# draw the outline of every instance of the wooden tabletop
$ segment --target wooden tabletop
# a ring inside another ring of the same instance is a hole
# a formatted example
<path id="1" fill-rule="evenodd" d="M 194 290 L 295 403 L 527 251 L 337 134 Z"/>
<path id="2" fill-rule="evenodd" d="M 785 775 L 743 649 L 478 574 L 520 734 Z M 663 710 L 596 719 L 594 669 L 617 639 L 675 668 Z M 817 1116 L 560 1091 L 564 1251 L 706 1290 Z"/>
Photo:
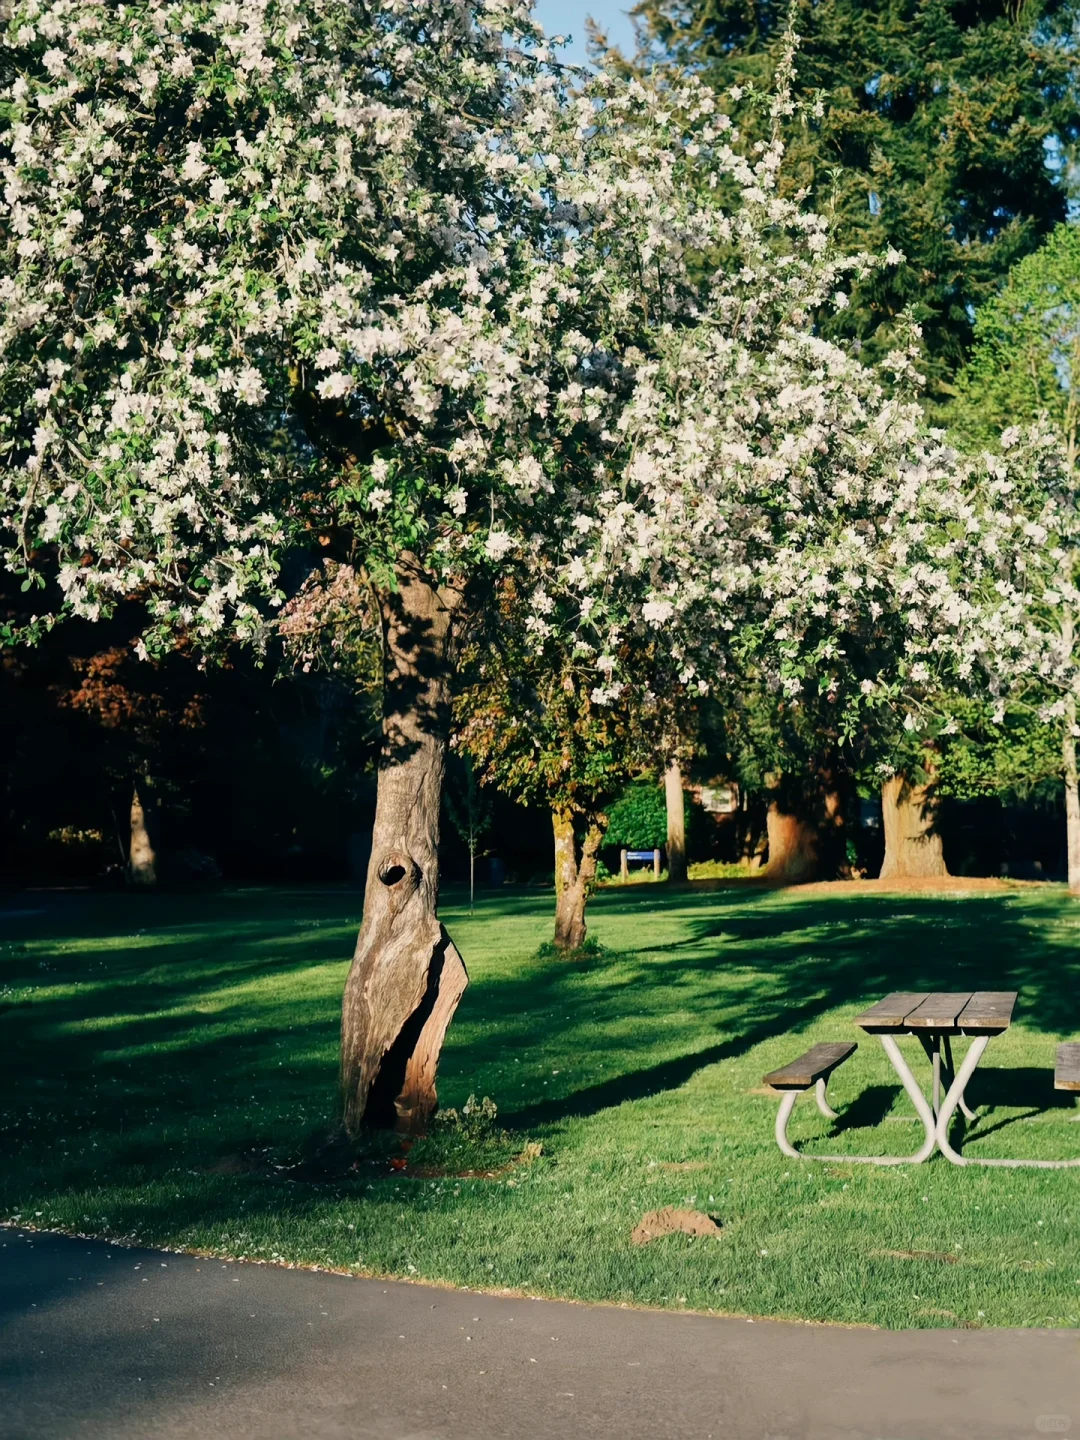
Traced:
<path id="1" fill-rule="evenodd" d="M 889 995 L 856 1018 L 854 1023 L 866 1031 L 889 1032 L 981 1033 L 986 1034 L 1001 1033 L 1009 1027 L 1018 992 L 978 991 L 974 992 L 897 992 Z"/>

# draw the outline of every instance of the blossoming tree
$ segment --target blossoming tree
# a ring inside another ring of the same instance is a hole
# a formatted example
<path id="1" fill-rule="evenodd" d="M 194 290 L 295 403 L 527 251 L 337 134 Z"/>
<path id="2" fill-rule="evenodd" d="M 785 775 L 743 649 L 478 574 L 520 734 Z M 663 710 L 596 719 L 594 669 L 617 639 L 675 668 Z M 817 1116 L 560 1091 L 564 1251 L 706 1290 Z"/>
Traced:
<path id="1" fill-rule="evenodd" d="M 163 651 L 178 635 L 210 647 L 228 637 L 263 644 L 286 591 L 281 572 L 325 556 L 355 568 L 382 633 L 384 742 L 365 914 L 343 1007 L 342 1074 L 347 1127 L 371 1120 L 418 1126 L 435 1105 L 434 1073 L 443 1034 L 466 982 L 464 964 L 436 918 L 438 821 L 455 627 L 485 581 L 542 521 L 544 505 L 573 505 L 536 458 L 559 436 L 568 468 L 595 418 L 589 378 L 564 396 L 568 374 L 591 349 L 593 293 L 575 277 L 572 226 L 558 213 L 560 158 L 549 146 L 563 103 L 562 86 L 523 4 L 385 1 L 364 8 L 346 0 L 26 1 L 7 8 L 0 158 L 5 188 L 0 291 L 0 442 L 6 459 L 0 512 L 6 563 L 42 589 L 42 611 L 94 618 L 136 594 L 153 617 L 144 647 Z"/>
<path id="2" fill-rule="evenodd" d="M 438 822 L 456 645 L 509 574 L 533 592 L 524 624 L 540 649 L 557 625 L 573 631 L 572 655 L 595 672 L 591 703 L 621 702 L 638 672 L 621 658 L 661 639 L 684 687 L 716 682 L 741 644 L 759 644 L 782 691 L 834 681 L 856 705 L 892 663 L 848 656 L 842 637 L 892 616 L 890 497 L 928 470 L 912 409 L 889 399 L 854 359 L 816 338 L 810 316 L 845 301 L 844 278 L 869 263 L 833 254 L 825 221 L 776 193 L 785 90 L 774 103 L 774 142 L 743 155 L 731 121 L 692 80 L 660 89 L 603 76 L 571 94 L 520 0 L 386 0 L 364 7 L 347 0 L 21 0 L 7 12 L 0 159 L 4 188 L 0 298 L 0 529 L 6 564 L 42 591 L 42 615 L 98 616 L 134 595 L 152 616 L 144 647 L 266 640 L 300 576 L 324 558 L 349 569 L 379 632 L 384 742 L 363 922 L 342 1006 L 344 1122 L 421 1127 L 435 1105 L 435 1071 L 444 1033 L 467 981 L 463 961 L 438 920 Z"/>
<path id="3" fill-rule="evenodd" d="M 762 707 L 783 710 L 796 730 L 809 731 L 859 765 L 894 736 L 930 674 L 908 655 L 915 619 L 897 581 L 924 552 L 926 519 L 938 513 L 961 484 L 963 468 L 942 435 L 927 428 L 919 407 L 840 348 L 820 341 L 807 318 L 796 313 L 743 338 L 716 324 L 689 328 L 643 373 L 623 419 L 634 453 L 628 467 L 633 499 L 594 536 L 584 536 L 582 566 L 609 577 L 605 597 L 610 605 L 630 605 L 620 622 L 626 634 L 636 627 L 664 635 L 682 683 L 704 689 L 756 693 Z M 902 382 L 911 360 L 907 352 L 896 352 L 889 365 Z M 624 569 L 649 581 L 637 589 L 611 580 Z M 771 293 L 765 263 L 759 293 Z M 821 760 L 825 770 L 835 769 L 836 754 Z M 779 814 L 769 839 L 782 831 Z"/>
<path id="4" fill-rule="evenodd" d="M 1080 782 L 1077 759 L 1080 699 L 1080 507 L 1074 458 L 1047 423 L 1006 429 L 998 452 L 986 452 L 963 468 L 960 484 L 936 498 L 949 502 L 923 516 L 921 554 L 907 556 L 897 570 L 898 588 L 911 612 L 910 667 L 918 680 L 931 677 L 939 687 L 989 696 L 1000 724 L 1009 707 L 1018 707 L 1051 728 L 1059 744 L 1065 799 L 1069 890 L 1080 897 Z"/>

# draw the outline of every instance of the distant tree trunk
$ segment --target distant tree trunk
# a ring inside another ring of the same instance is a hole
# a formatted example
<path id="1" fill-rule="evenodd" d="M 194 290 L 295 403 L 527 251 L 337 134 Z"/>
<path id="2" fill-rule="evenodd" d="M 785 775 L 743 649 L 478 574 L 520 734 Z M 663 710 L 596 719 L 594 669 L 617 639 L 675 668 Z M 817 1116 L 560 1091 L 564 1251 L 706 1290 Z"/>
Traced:
<path id="1" fill-rule="evenodd" d="M 141 778 L 134 782 L 130 810 L 130 837 L 128 859 L 128 878 L 132 884 L 141 888 L 151 888 L 157 884 L 156 854 L 149 829 L 150 793 L 148 782 Z"/>
<path id="2" fill-rule="evenodd" d="M 941 836 L 935 828 L 937 807 L 933 796 L 931 783 L 917 784 L 900 774 L 885 781 L 882 787 L 882 805 L 885 854 L 880 873 L 881 879 L 941 877 L 949 875 L 944 858 Z M 933 764 L 928 758 L 927 768 Z"/>
<path id="3" fill-rule="evenodd" d="M 745 787 L 740 785 L 739 806 L 739 820 L 738 859 L 746 863 L 752 871 L 761 871 L 765 862 L 768 841 L 767 832 L 767 813 L 762 815 L 751 809 L 750 793 Z M 762 827 L 762 819 L 766 820 L 766 826 Z"/>
<path id="4" fill-rule="evenodd" d="M 367 876 L 363 919 L 342 1003 L 341 1080 L 346 1130 L 354 1136 L 364 1124 L 420 1133 L 437 1107 L 435 1076 L 445 1032 L 468 981 L 462 958 L 437 918 L 439 815 L 450 715 L 450 653 L 453 617 L 461 596 L 436 586 L 414 563 L 404 562 L 398 571 L 399 590 L 381 597 L 385 663 L 382 743 L 371 856 Z"/>
<path id="5" fill-rule="evenodd" d="M 829 875 L 850 875 L 846 851 L 846 835 L 843 797 L 839 789 L 829 788 L 824 795 L 824 820 L 821 837 L 822 844 L 819 853 L 819 865 Z"/>
<path id="6" fill-rule="evenodd" d="M 1080 897 L 1080 786 L 1078 779 L 1076 744 L 1074 729 L 1076 722 L 1076 701 L 1070 695 L 1066 700 L 1062 747 L 1067 835 L 1068 885 L 1070 894 Z"/>
<path id="7" fill-rule="evenodd" d="M 597 857 L 605 826 L 595 818 L 589 821 L 579 857 L 573 815 L 563 812 L 552 811 L 555 851 L 556 910 L 554 940 L 556 948 L 565 953 L 578 951 L 586 940 L 585 907 L 596 875 Z"/>
<path id="8" fill-rule="evenodd" d="M 687 864 L 685 818 L 685 804 L 682 775 L 678 761 L 673 759 L 665 774 L 665 793 L 667 820 L 667 865 L 669 882 L 679 884 L 687 882 Z"/>
<path id="9" fill-rule="evenodd" d="M 803 816 L 782 810 L 778 799 L 769 803 L 767 814 L 768 859 L 762 873 L 770 882 L 786 885 L 803 883 L 816 877 L 819 866 L 819 838 L 818 827 Z"/>

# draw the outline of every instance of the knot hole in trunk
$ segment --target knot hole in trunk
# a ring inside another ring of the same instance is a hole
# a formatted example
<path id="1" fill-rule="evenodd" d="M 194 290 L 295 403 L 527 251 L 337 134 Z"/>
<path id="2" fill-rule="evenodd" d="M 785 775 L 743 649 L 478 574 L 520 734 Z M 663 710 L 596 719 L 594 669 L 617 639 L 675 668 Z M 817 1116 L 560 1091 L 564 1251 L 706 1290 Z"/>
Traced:
<path id="1" fill-rule="evenodd" d="M 389 851 L 380 859 L 377 872 L 380 882 L 386 887 L 391 913 L 396 914 L 415 892 L 420 881 L 420 870 L 409 856 L 403 852 Z"/>

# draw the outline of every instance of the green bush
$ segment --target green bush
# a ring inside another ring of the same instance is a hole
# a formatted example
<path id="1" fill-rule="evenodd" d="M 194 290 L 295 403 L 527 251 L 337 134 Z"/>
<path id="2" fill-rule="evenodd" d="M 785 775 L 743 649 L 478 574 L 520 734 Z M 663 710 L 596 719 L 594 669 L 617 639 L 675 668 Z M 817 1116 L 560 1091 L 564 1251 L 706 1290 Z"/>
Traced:
<path id="1" fill-rule="evenodd" d="M 712 859 L 690 863 L 688 867 L 688 876 L 689 880 L 745 879 L 750 877 L 755 873 L 747 861 L 730 862 Z"/>
<path id="2" fill-rule="evenodd" d="M 667 833 L 666 803 L 663 791 L 657 784 L 640 782 L 630 785 L 608 810 L 608 827 L 605 841 L 611 845 L 640 850 L 661 848 L 666 845 Z"/>

